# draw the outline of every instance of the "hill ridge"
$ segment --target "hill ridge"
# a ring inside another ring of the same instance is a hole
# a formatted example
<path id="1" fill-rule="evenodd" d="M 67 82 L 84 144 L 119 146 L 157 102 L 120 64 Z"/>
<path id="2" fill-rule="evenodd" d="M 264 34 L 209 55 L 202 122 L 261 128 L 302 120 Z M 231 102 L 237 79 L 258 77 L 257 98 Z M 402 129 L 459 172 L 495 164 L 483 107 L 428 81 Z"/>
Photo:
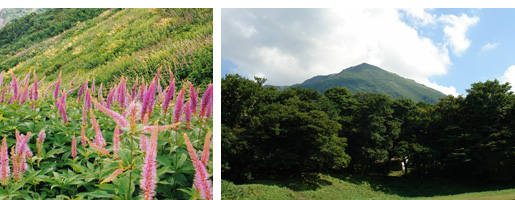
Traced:
<path id="1" fill-rule="evenodd" d="M 281 90 L 290 87 L 301 87 L 316 90 L 322 93 L 329 88 L 338 86 L 348 88 L 351 93 L 364 92 L 368 92 L 386 94 L 392 96 L 392 98 L 409 98 L 415 101 L 422 101 L 428 103 L 436 103 L 440 98 L 445 96 L 445 94 L 417 82 L 381 68 L 364 62 L 358 65 L 343 69 L 341 72 L 327 75 L 317 75 L 304 81 L 301 83 L 290 86 L 282 86 L 276 87 Z"/>

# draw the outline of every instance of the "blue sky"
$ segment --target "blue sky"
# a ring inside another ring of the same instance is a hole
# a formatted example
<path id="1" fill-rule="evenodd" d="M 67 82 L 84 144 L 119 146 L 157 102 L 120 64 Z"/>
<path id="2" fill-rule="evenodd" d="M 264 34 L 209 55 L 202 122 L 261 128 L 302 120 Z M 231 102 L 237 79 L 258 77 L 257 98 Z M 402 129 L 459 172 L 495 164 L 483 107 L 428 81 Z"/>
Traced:
<path id="1" fill-rule="evenodd" d="M 465 94 L 470 85 L 476 82 L 496 79 L 515 83 L 515 26 L 515 9 L 509 9 L 337 9 L 222 9 L 222 74 L 235 73 L 248 77 L 259 76 L 267 78 L 267 83 L 275 85 L 289 85 L 301 82 L 315 75 L 337 73 L 345 68 L 366 62 L 411 79 L 448 94 Z"/>
<path id="2" fill-rule="evenodd" d="M 502 77 L 506 71 L 510 66 L 515 65 L 515 20 L 515 14 L 514 9 L 483 9 L 479 10 L 459 9 L 436 9 L 434 13 L 466 13 L 475 14 L 479 19 L 476 25 L 471 27 L 467 33 L 467 36 L 471 42 L 471 45 L 463 55 L 459 56 L 451 54 L 452 65 L 446 75 L 432 77 L 429 79 L 445 85 L 452 85 L 456 87 L 457 91 L 461 94 L 465 93 L 465 89 L 469 89 L 471 84 L 475 82 L 497 79 L 504 81 Z M 492 49 L 484 49 L 485 45 L 490 44 L 494 44 Z M 435 41 L 438 36 L 434 37 Z"/>

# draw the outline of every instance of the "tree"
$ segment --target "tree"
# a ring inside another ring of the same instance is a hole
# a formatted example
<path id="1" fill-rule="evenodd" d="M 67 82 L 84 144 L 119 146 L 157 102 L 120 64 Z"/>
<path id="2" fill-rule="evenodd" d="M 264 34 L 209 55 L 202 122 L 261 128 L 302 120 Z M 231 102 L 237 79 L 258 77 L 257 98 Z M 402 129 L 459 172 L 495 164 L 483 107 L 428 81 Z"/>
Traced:
<path id="1" fill-rule="evenodd" d="M 467 90 L 468 94 L 464 101 L 463 110 L 463 125 L 467 137 L 462 140 L 465 147 L 469 149 L 468 154 L 470 161 L 470 169 L 474 170 L 472 173 L 482 177 L 488 177 L 488 179 L 502 179 L 515 176 L 515 170 L 508 166 L 513 166 L 514 162 L 514 151 L 512 147 L 514 136 L 508 125 L 513 119 L 507 117 L 515 101 L 513 94 L 510 90 L 511 86 L 508 83 L 500 84 L 498 80 L 493 81 L 480 82 L 472 84 L 472 88 Z"/>
<path id="2" fill-rule="evenodd" d="M 355 96 L 359 104 L 353 123 L 354 124 L 352 133 L 347 136 L 349 145 L 349 154 L 352 158 L 351 162 L 352 170 L 359 169 L 363 173 L 373 171 L 372 167 L 374 163 L 385 160 L 389 157 L 389 151 L 391 151 L 393 147 L 393 141 L 396 140 L 399 135 L 400 127 L 400 123 L 393 118 L 392 100 L 391 97 L 383 94 L 367 93 L 357 93 Z"/>

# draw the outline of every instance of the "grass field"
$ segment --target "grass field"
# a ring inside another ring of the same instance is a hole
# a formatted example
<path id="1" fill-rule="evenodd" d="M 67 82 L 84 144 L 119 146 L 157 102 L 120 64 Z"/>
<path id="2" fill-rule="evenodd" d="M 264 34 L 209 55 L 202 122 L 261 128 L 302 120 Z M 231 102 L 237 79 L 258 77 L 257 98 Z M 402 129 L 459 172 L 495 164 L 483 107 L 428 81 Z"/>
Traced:
<path id="1" fill-rule="evenodd" d="M 222 199 L 446 199 L 515 199 L 515 186 L 473 185 L 463 184 L 442 180 L 424 180 L 412 178 L 385 176 L 372 176 L 368 177 L 362 176 L 337 175 L 309 174 L 297 179 L 288 181 L 280 180 L 252 181 L 250 184 L 238 185 L 228 181 L 222 181 Z"/>

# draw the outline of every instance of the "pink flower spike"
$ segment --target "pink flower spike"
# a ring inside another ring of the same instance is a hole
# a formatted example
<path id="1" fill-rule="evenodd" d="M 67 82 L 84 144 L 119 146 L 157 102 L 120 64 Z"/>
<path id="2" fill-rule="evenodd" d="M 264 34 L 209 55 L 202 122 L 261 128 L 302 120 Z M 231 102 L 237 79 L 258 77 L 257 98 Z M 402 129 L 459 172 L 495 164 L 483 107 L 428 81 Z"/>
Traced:
<path id="1" fill-rule="evenodd" d="M 29 81 L 30 77 L 30 69 L 26 76 L 20 84 L 22 85 L 26 85 L 24 84 L 27 83 Z"/>
<path id="2" fill-rule="evenodd" d="M 82 125 L 84 126 L 87 126 L 87 112 L 85 107 L 83 105 L 82 116 L 82 123 L 83 121 Z"/>
<path id="3" fill-rule="evenodd" d="M 71 153 L 72 158 L 75 159 L 77 156 L 77 147 L 76 140 L 75 136 L 72 136 L 72 140 Z"/>
<path id="4" fill-rule="evenodd" d="M 100 103 L 102 103 L 102 105 L 106 105 L 106 103 L 103 97 L 102 91 L 103 87 L 103 83 L 102 82 L 99 88 L 97 97 L 99 98 Z"/>
<path id="5" fill-rule="evenodd" d="M 38 89 L 39 86 L 38 85 L 37 77 L 34 69 L 33 73 L 33 77 L 34 83 L 31 98 L 32 96 L 31 100 L 36 101 L 34 100 L 38 100 L 39 96 Z"/>
<path id="6" fill-rule="evenodd" d="M 201 161 L 203 165 L 207 166 L 209 159 L 210 150 L 211 140 L 211 131 L 209 130 L 205 137 L 204 146 L 202 154 Z"/>
<path id="7" fill-rule="evenodd" d="M 132 86 L 131 98 L 133 101 L 136 97 L 136 92 L 138 85 L 138 77 L 136 77 L 136 81 L 134 83 L 133 88 Z"/>
<path id="8" fill-rule="evenodd" d="M 186 124 L 186 129 L 189 130 L 191 118 L 192 113 L 192 109 L 190 108 L 192 105 L 191 100 L 193 99 L 189 99 L 187 103 L 186 104 L 184 111 L 184 113 Z"/>
<path id="9" fill-rule="evenodd" d="M 143 118 L 146 114 L 152 112 L 150 111 L 154 101 L 155 96 L 156 84 L 155 79 L 154 79 L 146 92 L 146 94 L 144 95 L 142 107 L 142 116 Z"/>
<path id="10" fill-rule="evenodd" d="M 17 80 L 13 72 L 11 72 L 11 76 L 12 78 L 11 83 L 13 90 L 13 96 L 11 97 L 13 100 L 11 102 L 18 99 L 18 90 L 19 84 L 18 86 Z"/>
<path id="11" fill-rule="evenodd" d="M 108 115 L 113 118 L 116 122 L 120 124 L 120 126 L 124 127 L 128 127 L 129 125 L 129 124 L 125 118 L 126 117 L 124 117 L 118 113 L 103 106 L 94 99 L 93 100 L 94 105 L 95 103 L 96 108 L 97 108 L 102 112 Z"/>
<path id="12" fill-rule="evenodd" d="M 81 98 L 84 93 L 84 91 L 87 87 L 88 83 L 88 81 L 85 81 L 80 88 L 78 94 L 77 102 L 79 102 Z"/>
<path id="13" fill-rule="evenodd" d="M 145 133 L 150 133 L 155 130 L 162 131 L 167 130 L 169 129 L 179 127 L 177 126 L 181 123 L 175 123 L 175 124 L 160 126 L 145 126 L 143 130 L 140 132 Z"/>
<path id="14" fill-rule="evenodd" d="M 38 135 L 37 143 L 43 144 L 46 136 L 45 131 L 44 129 L 40 131 Z"/>
<path id="15" fill-rule="evenodd" d="M 97 151 L 103 155 L 107 155 L 106 156 L 112 157 L 109 153 L 109 152 L 108 150 L 101 146 L 96 145 L 96 144 L 91 142 L 87 137 L 86 139 L 87 143 L 93 148 Z"/>
<path id="16" fill-rule="evenodd" d="M 212 101 L 213 95 L 213 86 L 211 83 L 204 93 L 201 102 L 201 110 L 200 117 L 206 117 L 208 114 L 209 107 L 213 100 Z"/>
<path id="17" fill-rule="evenodd" d="M 15 161 L 17 166 L 13 171 L 14 176 L 15 180 L 18 180 L 18 175 L 23 174 L 27 169 L 27 167 L 26 158 L 31 156 L 32 154 L 27 144 L 30 138 L 31 134 L 29 131 L 26 135 L 20 135 L 18 130 L 15 130 L 16 141 L 15 150 L 15 155 L 13 161 L 13 169 Z"/>
<path id="18" fill-rule="evenodd" d="M 113 100 L 114 92 L 115 91 L 114 88 L 111 88 L 108 95 L 107 99 L 107 103 L 106 107 L 109 108 L 110 108 L 111 105 Z"/>
<path id="19" fill-rule="evenodd" d="M 141 134 L 140 137 L 140 149 L 146 153 L 147 151 L 149 141 L 148 140 L 147 136 L 143 134 Z"/>
<path id="20" fill-rule="evenodd" d="M 78 78 L 78 73 L 72 80 L 70 84 L 70 87 L 73 86 L 74 82 L 75 83 L 77 76 Z"/>
<path id="21" fill-rule="evenodd" d="M 175 80 L 173 76 L 173 74 L 169 68 L 170 77 L 171 76 L 168 89 L 163 101 L 162 106 L 162 107 L 164 111 L 165 117 L 170 103 L 171 100 L 172 102 L 175 92 Z"/>
<path id="22" fill-rule="evenodd" d="M 83 125 L 81 128 L 81 143 L 84 148 L 86 147 L 86 141 L 85 132 L 85 128 Z"/>
<path id="23" fill-rule="evenodd" d="M 53 95 L 54 99 L 57 99 L 59 95 L 61 81 L 61 77 L 62 71 L 60 71 L 57 82 L 54 89 Z"/>
<path id="24" fill-rule="evenodd" d="M 107 183 L 110 182 L 120 174 L 123 173 L 124 170 L 122 168 L 118 168 L 118 169 L 114 171 L 111 175 L 100 183 L 101 184 Z"/>
<path id="25" fill-rule="evenodd" d="M 55 82 L 51 84 L 46 88 L 45 93 L 45 99 L 47 97 L 49 92 L 51 88 L 55 86 L 57 82 Z"/>
<path id="26" fill-rule="evenodd" d="M 156 87 L 158 94 L 160 94 L 162 93 L 162 87 L 160 83 L 160 79 L 158 79 L 157 82 L 157 89 Z"/>
<path id="27" fill-rule="evenodd" d="M 156 159 L 157 153 L 157 147 L 158 131 L 156 128 L 151 135 L 150 142 L 150 146 L 148 146 L 144 160 L 143 168 L 141 173 L 140 187 L 143 192 L 142 196 L 143 196 L 145 200 L 151 200 L 155 194 L 156 181 L 157 177 L 156 171 L 157 167 Z M 157 120 L 154 125 L 157 126 Z"/>
<path id="28" fill-rule="evenodd" d="M 39 87 L 40 87 L 44 80 L 45 80 L 46 76 L 44 77 L 40 80 L 39 79 L 38 86 Z"/>
<path id="29" fill-rule="evenodd" d="M 211 117 L 213 109 L 213 100 L 211 100 L 208 105 L 207 109 L 206 110 L 206 114 L 205 116 L 206 118 Z"/>
<path id="30" fill-rule="evenodd" d="M 59 112 L 62 116 L 64 124 L 65 123 L 69 122 L 68 121 L 68 119 L 66 111 L 66 93 L 64 92 L 62 92 L 62 96 L 60 100 L 58 102 Z"/>
<path id="31" fill-rule="evenodd" d="M 8 85 L 4 86 L 0 97 L 0 103 L 4 103 L 5 101 L 5 93 L 7 90 L 7 86 Z"/>
<path id="32" fill-rule="evenodd" d="M 138 92 L 138 95 L 137 95 L 140 101 L 143 102 L 145 95 L 146 91 L 146 87 L 145 80 L 146 79 L 142 78 L 142 83 Z"/>
<path id="33" fill-rule="evenodd" d="M 124 118 L 129 120 L 130 126 L 131 127 L 135 127 L 136 125 L 136 120 L 140 117 L 139 115 L 141 112 L 142 107 L 140 103 L 135 101 L 132 101 L 124 113 Z"/>
<path id="34" fill-rule="evenodd" d="M 28 87 L 29 89 L 28 81 L 27 81 L 24 86 L 23 89 L 23 91 L 20 97 L 19 98 L 20 101 L 17 103 L 20 105 L 24 104 L 27 99 L 28 95 Z"/>
<path id="35" fill-rule="evenodd" d="M 6 72 L 2 71 L 0 73 L 0 88 L 4 87 L 3 86 L 3 82 L 4 78 L 3 78 L 5 73 Z"/>
<path id="36" fill-rule="evenodd" d="M 194 185 L 196 189 L 200 193 L 202 198 L 210 200 L 213 199 L 212 183 L 209 179 L 209 176 L 207 172 L 206 166 L 199 160 L 196 152 L 192 145 L 190 140 L 186 133 L 184 133 L 183 138 L 184 136 L 186 146 L 192 162 L 195 169 L 195 172 Z"/>
<path id="37" fill-rule="evenodd" d="M 10 176 L 9 159 L 7 150 L 6 137 L 5 135 L 2 141 L 2 144 L 0 152 L 0 181 L 3 186 L 7 185 Z"/>
<path id="38" fill-rule="evenodd" d="M 181 116 L 184 103 L 184 90 L 185 92 L 184 86 L 179 93 L 176 100 L 175 105 L 175 109 L 173 119 L 173 123 L 178 123 L 180 119 L 180 115 Z"/>
<path id="39" fill-rule="evenodd" d="M 118 86 L 118 92 L 117 99 L 120 105 L 120 107 L 125 108 L 126 104 L 125 100 L 126 96 L 126 84 L 123 75 Z"/>
<path id="40" fill-rule="evenodd" d="M 96 134 L 95 133 L 95 137 L 94 144 L 99 147 L 105 147 L 106 145 L 105 139 L 104 139 L 99 126 L 97 122 L 93 113 L 93 110 L 90 110 L 90 116 L 91 122 Z"/>
<path id="41" fill-rule="evenodd" d="M 90 110 L 92 105 L 91 102 L 91 93 L 90 89 L 86 89 L 86 93 L 84 99 L 84 105 L 88 111 L 89 110 Z"/>
<path id="42" fill-rule="evenodd" d="M 102 98 L 103 94 L 102 96 L 102 91 L 103 83 L 101 83 L 100 87 L 99 87 L 97 96 L 98 98 Z"/>
<path id="43" fill-rule="evenodd" d="M 77 88 L 74 88 L 66 92 L 66 96 L 70 95 L 72 93 L 80 87 L 75 87 Z"/>
<path id="44" fill-rule="evenodd" d="M 197 114 L 197 106 L 198 96 L 199 90 L 195 91 L 195 89 L 193 85 L 190 81 L 187 81 L 187 82 L 190 87 L 190 96 L 191 106 L 190 104 L 189 109 L 191 109 L 191 113 L 193 114 Z"/>
<path id="45" fill-rule="evenodd" d="M 95 78 L 93 78 L 93 80 L 91 88 L 91 92 L 94 93 L 95 91 Z"/>

